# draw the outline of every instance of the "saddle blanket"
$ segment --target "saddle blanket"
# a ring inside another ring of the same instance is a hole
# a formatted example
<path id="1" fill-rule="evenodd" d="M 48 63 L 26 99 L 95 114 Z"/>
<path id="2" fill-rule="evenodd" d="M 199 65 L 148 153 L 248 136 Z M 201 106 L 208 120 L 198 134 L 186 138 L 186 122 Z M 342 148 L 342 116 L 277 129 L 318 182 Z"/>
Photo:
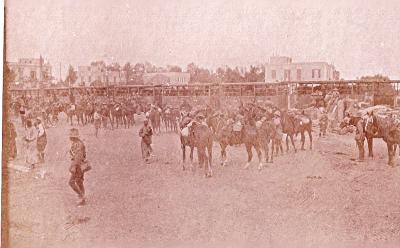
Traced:
<path id="1" fill-rule="evenodd" d="M 302 124 L 307 124 L 311 121 L 310 120 L 309 118 L 301 117 L 300 119 Z"/>
<path id="2" fill-rule="evenodd" d="M 241 131 L 243 127 L 241 123 L 239 122 L 237 122 L 233 124 L 233 131 L 238 132 L 240 132 Z"/>
<path id="3" fill-rule="evenodd" d="M 184 127 L 181 131 L 181 135 L 184 137 L 188 137 L 189 135 L 189 127 L 185 126 L 187 127 Z"/>

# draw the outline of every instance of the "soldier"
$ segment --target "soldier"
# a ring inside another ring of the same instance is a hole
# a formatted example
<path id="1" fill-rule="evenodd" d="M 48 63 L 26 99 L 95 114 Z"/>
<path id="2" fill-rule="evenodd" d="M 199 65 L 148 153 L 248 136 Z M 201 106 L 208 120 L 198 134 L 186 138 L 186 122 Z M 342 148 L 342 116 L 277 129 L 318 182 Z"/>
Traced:
<path id="1" fill-rule="evenodd" d="M 70 151 L 71 161 L 71 165 L 69 169 L 71 176 L 69 182 L 70 187 L 78 194 L 79 200 L 78 205 L 83 205 L 86 203 L 85 196 L 85 190 L 83 182 L 84 182 L 84 175 L 85 171 L 82 169 L 82 165 L 85 163 L 86 157 L 85 145 L 83 143 L 79 138 L 79 130 L 73 127 L 70 131 L 70 136 L 71 146 Z"/>
<path id="2" fill-rule="evenodd" d="M 276 155 L 278 155 L 280 149 L 282 155 L 283 153 L 283 148 L 282 144 L 283 132 L 281 121 L 281 114 L 279 110 L 277 110 L 274 112 L 273 123 L 275 125 L 276 129 L 274 140 L 276 149 Z"/>
<path id="3" fill-rule="evenodd" d="M 42 163 L 44 162 L 45 153 L 44 153 L 47 143 L 47 135 L 43 124 L 41 119 L 38 116 L 35 125 L 37 129 L 38 133 L 37 138 L 37 147 L 39 159 L 39 162 Z"/>
<path id="4" fill-rule="evenodd" d="M 152 141 L 152 137 L 153 133 L 152 129 L 149 124 L 149 120 L 145 118 L 144 122 L 144 126 L 140 129 L 139 134 L 139 135 L 142 139 L 141 141 L 141 145 L 142 157 L 147 164 L 149 161 L 150 154 L 152 151 L 151 145 Z"/>
<path id="5" fill-rule="evenodd" d="M 363 162 L 364 160 L 364 144 L 365 136 L 364 125 L 364 121 L 361 117 L 361 113 L 357 112 L 354 117 L 360 118 L 358 119 L 356 123 L 356 128 L 355 139 L 356 143 L 359 153 L 359 157 L 357 161 L 359 162 Z"/>
<path id="6" fill-rule="evenodd" d="M 319 134 L 320 138 L 322 136 L 326 136 L 326 132 L 328 124 L 328 118 L 326 110 L 323 108 L 321 108 L 321 115 L 319 119 L 319 124 L 320 130 Z"/>
<path id="7" fill-rule="evenodd" d="M 101 117 L 100 110 L 96 108 L 96 109 L 93 116 L 95 129 L 95 136 L 98 137 L 98 131 L 101 125 Z"/>

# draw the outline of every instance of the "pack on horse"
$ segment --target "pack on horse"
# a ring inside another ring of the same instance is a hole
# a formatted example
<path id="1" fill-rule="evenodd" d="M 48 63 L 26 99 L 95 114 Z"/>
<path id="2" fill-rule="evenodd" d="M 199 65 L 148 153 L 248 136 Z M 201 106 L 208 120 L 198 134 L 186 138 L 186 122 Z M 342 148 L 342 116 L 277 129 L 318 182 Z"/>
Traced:
<path id="1" fill-rule="evenodd" d="M 219 130 L 217 130 L 216 138 L 221 148 L 221 163 L 223 166 L 227 164 L 227 159 L 226 148 L 229 146 L 244 144 L 248 155 L 247 163 L 245 164 L 244 168 L 248 168 L 253 157 L 252 148 L 254 147 L 257 153 L 259 161 L 259 168 L 263 167 L 262 166 L 262 157 L 259 140 L 257 136 L 257 129 L 255 125 L 255 121 L 248 114 L 246 120 L 237 120 L 234 122 L 229 122 L 225 125 L 221 126 Z M 244 110 L 242 113 L 246 113 L 248 111 Z"/>

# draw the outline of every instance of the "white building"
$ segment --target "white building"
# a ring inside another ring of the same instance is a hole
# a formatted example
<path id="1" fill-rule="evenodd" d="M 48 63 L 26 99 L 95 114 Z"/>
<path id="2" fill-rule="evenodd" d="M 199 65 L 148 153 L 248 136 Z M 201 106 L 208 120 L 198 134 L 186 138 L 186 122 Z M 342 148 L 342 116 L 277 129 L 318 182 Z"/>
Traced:
<path id="1" fill-rule="evenodd" d="M 15 81 L 20 83 L 29 82 L 50 82 L 52 78 L 52 68 L 49 62 L 45 62 L 41 56 L 40 58 L 22 58 L 17 61 L 19 62 L 7 62 L 8 67 L 14 72 L 16 76 Z"/>
<path id="2" fill-rule="evenodd" d="M 184 84 L 188 84 L 190 80 L 190 73 L 182 72 L 159 72 L 155 73 L 147 73 L 143 74 L 143 78 L 144 84 L 151 85 L 161 85 L 166 84 L 173 85 Z"/>
<path id="3" fill-rule="evenodd" d="M 126 79 L 125 72 L 118 69 L 113 69 L 107 68 L 104 62 L 94 62 L 89 66 L 78 66 L 78 79 L 76 83 L 78 85 L 85 86 L 89 86 L 93 83 L 99 84 L 104 86 L 126 84 Z"/>
<path id="4" fill-rule="evenodd" d="M 276 82 L 287 82 L 316 81 L 322 81 L 339 80 L 340 75 L 338 71 L 336 71 L 334 65 L 330 64 L 326 62 L 299 62 L 293 63 L 292 58 L 288 57 L 280 56 L 274 56 L 270 58 L 270 62 L 265 65 L 265 82 L 269 83 Z"/>

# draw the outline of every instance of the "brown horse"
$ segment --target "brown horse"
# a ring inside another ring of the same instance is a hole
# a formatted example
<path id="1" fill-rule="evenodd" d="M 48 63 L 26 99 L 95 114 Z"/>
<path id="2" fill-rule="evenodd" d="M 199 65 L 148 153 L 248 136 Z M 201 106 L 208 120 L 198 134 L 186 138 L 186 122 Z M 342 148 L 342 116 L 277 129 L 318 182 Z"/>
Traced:
<path id="1" fill-rule="evenodd" d="M 272 120 L 263 120 L 265 121 L 260 121 L 261 123 L 260 127 L 257 130 L 257 137 L 260 147 L 264 152 L 265 161 L 266 163 L 271 162 L 272 164 L 273 160 L 273 153 L 275 146 L 275 141 L 274 136 L 275 138 L 276 129 L 275 125 L 270 121 Z M 269 153 L 269 145 L 271 142 L 271 153 Z"/>
<path id="2" fill-rule="evenodd" d="M 212 155 L 213 137 L 212 130 L 205 125 L 195 122 L 194 121 L 189 129 L 190 131 L 190 136 L 193 140 L 194 147 L 198 148 L 197 149 L 198 157 L 200 167 L 204 166 L 205 172 L 205 177 L 212 177 Z M 207 149 L 207 154 L 206 152 Z"/>
<path id="3" fill-rule="evenodd" d="M 297 150 L 294 141 L 293 136 L 297 133 L 296 129 L 297 123 L 296 125 L 296 120 L 293 115 L 290 115 L 286 112 L 288 111 L 282 111 L 282 116 L 281 121 L 283 133 L 287 134 L 286 135 L 286 143 L 287 153 L 289 150 L 289 137 L 290 139 L 295 152 L 297 152 Z"/>
<path id="4" fill-rule="evenodd" d="M 307 132 L 309 137 L 310 145 L 310 150 L 312 150 L 312 121 L 309 117 L 302 114 L 303 115 L 296 116 L 295 119 L 295 124 L 296 136 L 299 132 L 301 135 L 301 150 L 306 150 L 304 149 L 305 139 L 305 132 Z"/>
<path id="5" fill-rule="evenodd" d="M 213 143 L 212 134 L 211 130 L 206 126 L 196 122 L 188 118 L 184 118 L 180 124 L 181 130 L 180 139 L 181 143 L 182 155 L 182 162 L 183 170 L 185 170 L 186 150 L 187 145 L 190 149 L 190 156 L 191 164 L 193 164 L 193 153 L 195 146 L 197 149 L 199 165 L 200 167 L 204 166 L 205 170 L 205 177 L 212 177 L 212 147 Z M 182 134 L 182 130 L 186 127 L 188 132 L 184 135 Z M 192 168 L 195 169 L 195 167 Z"/>
<path id="6" fill-rule="evenodd" d="M 390 166 L 394 166 L 395 155 L 397 146 L 400 145 L 400 130 L 398 126 L 392 118 L 389 118 L 375 117 L 372 126 L 374 127 L 373 130 L 377 130 L 376 131 L 371 138 L 376 138 L 381 137 L 385 141 L 387 145 L 388 155 L 388 163 Z M 372 140 L 371 145 L 370 149 L 372 154 Z M 370 134 L 368 130 L 367 132 L 366 130 L 366 134 Z M 367 130 L 371 127 L 367 126 Z M 367 140 L 368 142 L 368 137 Z"/>
<path id="7" fill-rule="evenodd" d="M 227 162 L 226 148 L 230 145 L 230 146 L 244 144 L 248 155 L 248 160 L 244 167 L 246 169 L 249 167 L 253 157 L 252 148 L 254 147 L 257 153 L 259 161 L 259 168 L 262 167 L 262 157 L 259 140 L 257 134 L 257 130 L 255 126 L 249 124 L 245 124 L 240 133 L 236 133 L 233 129 L 233 123 L 228 125 L 220 125 L 218 131 L 217 129 L 216 138 L 221 148 L 221 165 L 225 166 Z"/>

